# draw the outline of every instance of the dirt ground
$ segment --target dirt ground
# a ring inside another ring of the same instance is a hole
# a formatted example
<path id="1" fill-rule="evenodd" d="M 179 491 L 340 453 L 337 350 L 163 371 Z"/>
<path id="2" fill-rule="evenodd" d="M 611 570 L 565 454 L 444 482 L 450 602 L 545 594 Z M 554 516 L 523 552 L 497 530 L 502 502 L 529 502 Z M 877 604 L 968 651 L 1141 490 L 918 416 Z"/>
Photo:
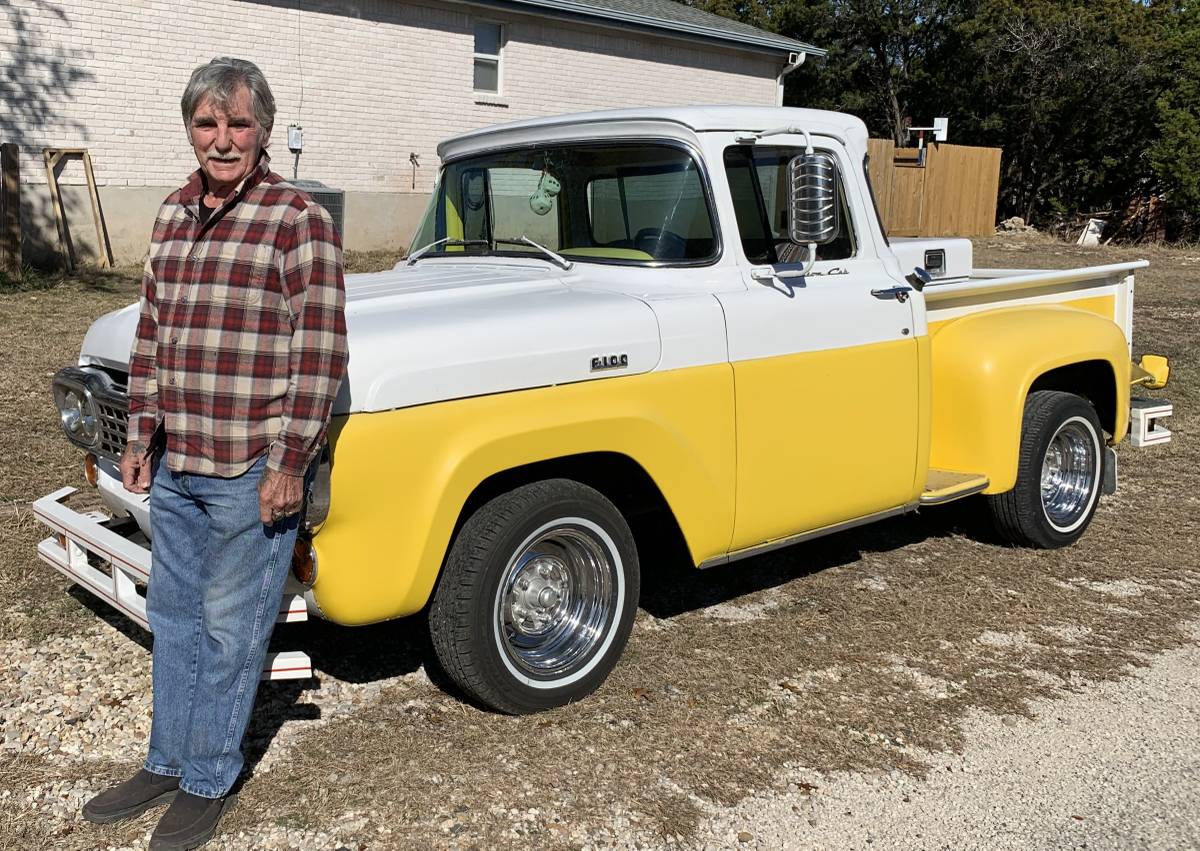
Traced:
<path id="1" fill-rule="evenodd" d="M 963 747 L 962 720 L 970 709 L 1027 717 L 1030 701 L 1070 693 L 1086 681 L 1117 678 L 1188 639 L 1183 626 L 1200 616 L 1200 446 L 1191 440 L 1200 407 L 1200 249 L 1079 248 L 1036 236 L 994 237 L 976 245 L 976 265 L 1015 268 L 1091 265 L 1147 257 L 1153 265 L 1137 275 L 1134 353 L 1161 352 L 1172 358 L 1173 443 L 1141 451 L 1120 447 L 1121 489 L 1104 500 L 1087 535 L 1071 549 L 1047 552 L 1012 549 L 996 543 L 979 520 L 980 504 L 969 501 L 870 526 L 702 573 L 690 570 L 647 529 L 641 537 L 644 593 L 631 644 L 609 682 L 585 702 L 546 714 L 516 719 L 483 712 L 442 689 L 418 618 L 358 630 L 315 624 L 281 627 L 281 638 L 312 654 L 318 674 L 310 684 L 265 684 L 251 735 L 254 766 L 224 827 L 226 847 L 479 848 L 571 848 L 640 842 L 646 847 L 691 847 L 698 820 L 773 786 L 785 765 L 819 771 L 896 769 L 920 777 L 932 755 Z M 115 657 L 107 668 L 80 668 L 102 692 L 106 669 L 148 683 L 147 636 L 69 587 L 34 555 L 41 532 L 28 502 L 66 483 L 83 487 L 78 454 L 61 436 L 47 389 L 55 369 L 74 360 L 90 320 L 133 299 L 136 273 L 33 279 L 0 289 L 0 524 L 0 684 L 37 676 L 64 683 L 97 642 Z M 102 829 L 77 820 L 74 807 L 89 793 L 139 767 L 147 703 L 139 685 L 113 711 L 112 748 L 0 750 L 0 848 L 143 847 L 154 818 Z M 4 737 L 19 742 L 27 704 L 0 694 Z M 47 728 L 61 747 L 80 723 L 48 712 Z M 358 263 L 386 267 L 388 258 L 372 257 Z"/>

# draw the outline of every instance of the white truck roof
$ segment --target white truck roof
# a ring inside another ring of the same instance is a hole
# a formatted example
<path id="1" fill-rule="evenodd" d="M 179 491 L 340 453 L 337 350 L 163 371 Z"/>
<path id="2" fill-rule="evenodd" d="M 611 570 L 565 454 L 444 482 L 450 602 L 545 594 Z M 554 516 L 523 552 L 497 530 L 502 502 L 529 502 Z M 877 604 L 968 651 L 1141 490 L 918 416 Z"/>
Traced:
<path id="1" fill-rule="evenodd" d="M 481 128 L 445 140 L 438 147 L 438 154 L 443 161 L 485 150 L 541 142 L 573 140 L 583 138 L 611 138 L 645 135 L 685 138 L 701 132 L 720 131 L 762 131 L 787 126 L 801 127 L 812 133 L 832 136 L 864 147 L 868 133 L 865 124 L 858 117 L 830 111 L 785 107 L 711 105 L 707 106 L 645 107 L 595 111 L 529 119 Z"/>

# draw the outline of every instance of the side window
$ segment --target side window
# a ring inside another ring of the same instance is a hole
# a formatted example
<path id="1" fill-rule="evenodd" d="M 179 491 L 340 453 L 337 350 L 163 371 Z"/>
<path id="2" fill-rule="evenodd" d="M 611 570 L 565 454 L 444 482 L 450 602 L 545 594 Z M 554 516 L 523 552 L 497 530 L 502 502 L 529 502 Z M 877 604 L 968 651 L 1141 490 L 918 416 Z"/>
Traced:
<path id="1" fill-rule="evenodd" d="M 477 22 L 474 24 L 473 87 L 474 91 L 494 94 L 500 92 L 501 70 L 501 55 L 503 39 L 503 28 L 501 24 L 489 22 Z"/>
<path id="2" fill-rule="evenodd" d="M 691 160 L 661 168 L 622 168 L 613 176 L 598 177 L 588 182 L 588 200 L 592 242 L 597 246 L 627 248 L 646 253 L 653 259 L 705 259 L 715 251 L 715 237 L 700 176 Z"/>
<path id="3" fill-rule="evenodd" d="M 783 263 L 800 262 L 802 255 L 788 238 L 786 186 L 786 167 L 790 159 L 801 152 L 796 148 L 752 145 L 738 145 L 725 148 L 724 163 L 733 201 L 738 229 L 745 255 L 752 263 Z M 842 231 L 833 242 L 818 247 L 818 259 L 825 260 L 847 259 L 855 254 L 856 246 L 853 223 L 846 205 L 844 187 L 840 193 Z"/>

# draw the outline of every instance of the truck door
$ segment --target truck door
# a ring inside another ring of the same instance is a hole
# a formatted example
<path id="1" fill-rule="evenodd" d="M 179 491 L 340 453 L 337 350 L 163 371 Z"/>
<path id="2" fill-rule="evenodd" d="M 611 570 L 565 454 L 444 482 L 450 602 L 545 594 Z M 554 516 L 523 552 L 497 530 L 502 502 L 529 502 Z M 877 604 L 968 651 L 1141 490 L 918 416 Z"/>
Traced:
<path id="1" fill-rule="evenodd" d="M 919 421 L 918 352 L 912 309 L 904 284 L 887 275 L 867 234 L 867 207 L 858 180 L 847 180 L 850 164 L 843 150 L 832 150 L 839 162 L 842 233 L 836 241 L 820 247 L 817 263 L 805 278 L 777 276 L 802 269 L 805 251 L 787 241 L 785 171 L 788 160 L 803 151 L 803 140 L 787 135 L 798 143 L 733 144 L 724 149 L 724 166 L 735 210 L 739 238 L 733 246 L 743 267 L 747 290 L 717 295 L 726 313 L 730 358 L 734 372 L 737 440 L 736 515 L 731 551 L 742 549 L 897 508 L 914 500 Z"/>

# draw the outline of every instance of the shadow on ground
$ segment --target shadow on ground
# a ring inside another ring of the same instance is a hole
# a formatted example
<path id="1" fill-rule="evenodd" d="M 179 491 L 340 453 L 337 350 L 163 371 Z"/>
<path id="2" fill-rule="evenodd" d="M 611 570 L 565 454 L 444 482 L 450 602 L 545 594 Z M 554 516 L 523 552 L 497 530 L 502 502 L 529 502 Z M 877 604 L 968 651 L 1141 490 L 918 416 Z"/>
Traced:
<path id="1" fill-rule="evenodd" d="M 730 601 L 742 596 L 780 586 L 799 578 L 860 561 L 864 554 L 892 552 L 929 539 L 964 534 L 981 541 L 994 543 L 994 535 L 988 525 L 981 521 L 987 508 L 981 501 L 967 500 L 924 514 L 902 516 L 799 543 L 716 567 L 700 570 L 694 568 L 686 551 L 653 534 L 653 528 L 636 527 L 642 574 L 641 608 L 656 618 L 666 619 Z"/>
<path id="2" fill-rule="evenodd" d="M 42 269 L 26 267 L 19 278 L 0 272 L 0 294 L 33 293 L 69 286 L 76 290 L 111 294 L 128 293 L 131 301 L 137 298 L 137 287 L 141 277 L 141 270 L 130 267 L 106 269 L 86 265 L 77 267 L 71 275 L 61 269 Z"/>

